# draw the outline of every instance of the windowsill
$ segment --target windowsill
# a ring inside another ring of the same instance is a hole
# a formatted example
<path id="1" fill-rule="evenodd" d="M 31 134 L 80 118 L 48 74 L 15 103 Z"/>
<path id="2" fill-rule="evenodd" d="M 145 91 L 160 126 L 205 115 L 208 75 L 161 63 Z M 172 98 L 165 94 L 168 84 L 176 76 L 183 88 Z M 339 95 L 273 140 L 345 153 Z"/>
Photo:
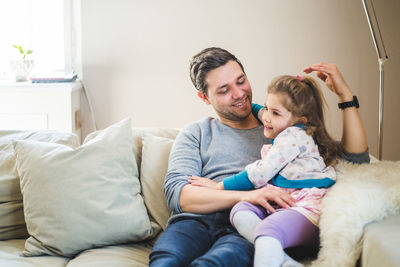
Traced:
<path id="1" fill-rule="evenodd" d="M 22 89 L 26 90 L 33 89 L 31 90 L 49 89 L 68 90 L 72 92 L 78 90 L 82 89 L 82 85 L 80 81 L 78 80 L 73 81 L 75 82 L 54 82 L 48 83 L 50 82 L 42 83 L 32 83 L 31 81 L 21 82 L 17 82 L 10 80 L 0 80 L 0 90 L 11 90 L 9 89 L 15 90 Z"/>

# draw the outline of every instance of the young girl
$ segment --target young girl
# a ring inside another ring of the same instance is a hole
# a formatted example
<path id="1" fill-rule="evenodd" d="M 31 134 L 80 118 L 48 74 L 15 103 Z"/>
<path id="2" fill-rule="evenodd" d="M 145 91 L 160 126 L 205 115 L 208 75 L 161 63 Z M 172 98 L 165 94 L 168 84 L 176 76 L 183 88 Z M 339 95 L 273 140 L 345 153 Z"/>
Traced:
<path id="1" fill-rule="evenodd" d="M 336 174 L 333 167 L 336 163 L 340 148 L 339 142 L 332 139 L 326 130 L 323 113 L 324 105 L 324 98 L 315 81 L 311 77 L 280 76 L 273 80 L 268 89 L 262 120 L 265 137 L 271 138 L 272 145 L 264 145 L 261 150 L 261 159 L 246 166 L 245 170 L 238 174 L 224 178 L 222 182 L 217 183 L 206 178 L 192 176 L 188 181 L 193 185 L 206 186 L 224 190 L 248 190 L 265 186 L 274 186 L 286 191 L 296 200 L 296 207 L 279 208 L 272 214 L 262 207 L 254 205 L 248 202 L 240 202 L 233 207 L 230 217 L 232 223 L 241 235 L 250 241 L 255 243 L 255 253 L 254 266 L 280 266 L 286 261 L 283 249 L 290 247 L 303 246 L 317 247 L 319 243 L 319 237 L 318 224 L 321 211 L 321 201 L 326 193 L 326 189 L 335 183 Z"/>

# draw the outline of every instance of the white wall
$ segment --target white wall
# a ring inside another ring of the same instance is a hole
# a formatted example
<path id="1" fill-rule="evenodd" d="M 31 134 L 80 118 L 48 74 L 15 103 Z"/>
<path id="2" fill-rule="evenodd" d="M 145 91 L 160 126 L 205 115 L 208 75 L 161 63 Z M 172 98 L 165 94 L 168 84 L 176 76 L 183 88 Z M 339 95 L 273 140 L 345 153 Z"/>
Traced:
<path id="1" fill-rule="evenodd" d="M 360 111 L 367 128 L 370 151 L 376 155 L 378 118 L 378 84 L 379 79 L 376 55 L 365 16 L 361 1 L 335 0 L 310 0 L 304 1 L 282 0 L 278 1 L 254 0 L 167 0 L 83 0 L 81 4 L 82 64 L 83 78 L 90 93 L 98 126 L 103 128 L 128 116 L 132 117 L 135 126 L 182 127 L 189 122 L 208 116 L 215 116 L 213 110 L 198 99 L 189 77 L 188 67 L 190 58 L 205 47 L 218 46 L 229 50 L 242 61 L 253 88 L 254 103 L 264 103 L 265 90 L 269 82 L 274 76 L 282 74 L 299 74 L 304 66 L 321 61 L 336 63 L 361 103 Z M 385 66 L 385 91 L 384 158 L 400 160 L 400 143 L 396 137 L 400 129 L 399 106 L 400 95 L 395 77 L 399 72 L 399 3 L 395 0 L 388 0 L 381 4 L 375 3 L 375 7 L 387 48 L 391 60 Z M 336 97 L 326 90 L 326 98 L 330 107 L 327 114 L 329 131 L 338 139 L 341 135 L 341 114 L 337 107 Z M 91 131 L 90 124 L 85 124 L 84 135 Z"/>

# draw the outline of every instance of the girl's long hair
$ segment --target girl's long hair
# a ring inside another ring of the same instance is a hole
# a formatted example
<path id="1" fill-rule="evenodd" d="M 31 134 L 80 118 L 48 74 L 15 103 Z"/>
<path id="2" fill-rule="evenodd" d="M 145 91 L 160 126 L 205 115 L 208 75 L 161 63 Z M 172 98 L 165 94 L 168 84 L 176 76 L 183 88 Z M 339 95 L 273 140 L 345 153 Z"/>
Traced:
<path id="1" fill-rule="evenodd" d="M 318 146 L 319 152 L 323 159 L 326 165 L 336 165 L 338 156 L 342 150 L 341 144 L 330 136 L 326 129 L 324 117 L 324 109 L 326 102 L 321 91 L 318 86 L 315 80 L 308 76 L 303 76 L 301 79 L 297 77 L 288 75 L 282 75 L 284 76 L 279 76 L 272 81 L 268 88 L 268 93 L 278 94 L 282 94 L 283 104 L 294 116 L 307 118 L 307 122 L 305 126 L 307 127 L 307 134 L 311 135 Z"/>

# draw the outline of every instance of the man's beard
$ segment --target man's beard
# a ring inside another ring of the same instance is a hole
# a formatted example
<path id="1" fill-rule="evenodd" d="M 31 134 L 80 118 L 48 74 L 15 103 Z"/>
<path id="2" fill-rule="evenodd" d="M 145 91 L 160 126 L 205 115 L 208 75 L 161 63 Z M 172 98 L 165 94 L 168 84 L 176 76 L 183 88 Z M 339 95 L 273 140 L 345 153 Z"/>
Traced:
<path id="1" fill-rule="evenodd" d="M 219 111 L 220 116 L 228 120 L 233 121 L 243 121 L 247 119 L 250 115 L 251 113 L 251 109 L 245 114 L 240 114 L 232 112 L 228 110 L 225 110 Z"/>

